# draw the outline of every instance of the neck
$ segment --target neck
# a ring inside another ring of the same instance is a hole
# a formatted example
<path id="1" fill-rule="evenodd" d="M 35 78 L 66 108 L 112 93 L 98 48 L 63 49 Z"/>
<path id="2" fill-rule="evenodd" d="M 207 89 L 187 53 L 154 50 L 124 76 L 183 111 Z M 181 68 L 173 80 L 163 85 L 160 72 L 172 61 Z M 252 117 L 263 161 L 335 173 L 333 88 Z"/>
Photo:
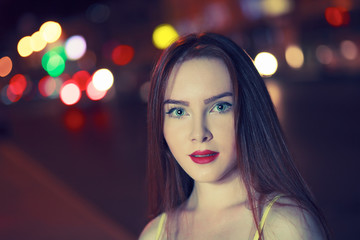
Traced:
<path id="1" fill-rule="evenodd" d="M 239 174 L 235 171 L 231 174 L 225 179 L 217 182 L 209 183 L 195 182 L 193 191 L 190 196 L 188 202 L 187 200 L 186 208 L 191 211 L 195 210 L 203 211 L 201 210 L 210 211 L 216 211 L 226 209 L 248 203 L 247 202 L 247 193 L 246 188 Z"/>

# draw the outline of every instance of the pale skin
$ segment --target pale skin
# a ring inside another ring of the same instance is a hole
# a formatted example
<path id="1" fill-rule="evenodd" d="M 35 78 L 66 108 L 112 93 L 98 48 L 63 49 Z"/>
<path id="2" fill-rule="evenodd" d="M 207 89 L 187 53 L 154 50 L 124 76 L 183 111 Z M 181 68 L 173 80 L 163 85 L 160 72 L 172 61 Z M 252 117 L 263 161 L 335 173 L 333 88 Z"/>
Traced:
<path id="1" fill-rule="evenodd" d="M 219 59 L 198 58 L 189 60 L 175 66 L 169 78 L 165 93 L 164 109 L 166 114 L 164 118 L 164 137 L 172 153 L 181 167 L 194 179 L 194 189 L 179 216 L 179 229 L 176 239 L 253 239 L 256 229 L 252 214 L 247 203 L 247 196 L 245 187 L 236 167 L 236 157 L 234 119 L 234 112 L 233 107 L 234 101 L 232 84 L 226 65 Z M 308 239 L 324 239 L 318 224 L 310 215 L 296 207 L 285 207 L 274 204 L 266 221 L 264 232 L 265 239 L 293 240 Z M 205 149 L 219 152 L 219 156 L 212 162 L 205 164 L 199 164 L 192 161 L 188 155 L 195 151 Z M 155 239 L 159 218 L 158 216 L 147 225 L 140 236 L 140 240 Z M 289 199 L 279 198 L 278 203 L 292 203 Z M 165 233 L 162 239 L 166 239 Z"/>

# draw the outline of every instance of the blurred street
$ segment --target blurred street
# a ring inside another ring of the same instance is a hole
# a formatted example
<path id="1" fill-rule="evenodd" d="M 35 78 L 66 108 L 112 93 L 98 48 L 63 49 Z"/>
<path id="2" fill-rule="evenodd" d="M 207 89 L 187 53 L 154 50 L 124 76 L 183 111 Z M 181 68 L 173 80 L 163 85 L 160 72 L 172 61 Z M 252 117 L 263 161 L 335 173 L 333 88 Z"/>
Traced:
<path id="1" fill-rule="evenodd" d="M 9 0 L 3 0 L 0 4 L 0 240 L 21 240 L 136 239 L 147 222 L 146 184 L 145 180 L 147 143 L 146 114 L 146 101 L 151 71 L 163 48 L 180 35 L 195 32 L 209 31 L 223 34 L 231 38 L 249 53 L 263 77 L 274 103 L 297 166 L 312 190 L 328 221 L 334 240 L 353 239 L 358 235 L 357 228 L 360 224 L 360 189 L 357 185 L 360 181 L 360 46 L 360 5 L 357 1 L 343 0 L 312 1 L 308 0 L 210 0 L 196 1 L 188 0 L 80 1 L 74 2 L 66 0 L 56 6 L 51 2 L 42 1 L 20 3 Z M 266 60 L 257 57 L 264 53 L 272 59 Z"/>

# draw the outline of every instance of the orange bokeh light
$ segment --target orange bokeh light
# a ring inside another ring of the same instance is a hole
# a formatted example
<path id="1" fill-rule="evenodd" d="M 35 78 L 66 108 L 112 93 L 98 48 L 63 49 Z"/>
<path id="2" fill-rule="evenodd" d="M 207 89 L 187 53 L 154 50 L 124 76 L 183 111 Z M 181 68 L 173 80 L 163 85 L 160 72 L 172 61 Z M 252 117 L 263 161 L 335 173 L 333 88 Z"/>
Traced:
<path id="1" fill-rule="evenodd" d="M 0 59 L 0 77 L 4 77 L 8 75 L 11 71 L 13 66 L 12 61 L 9 57 L 6 56 Z"/>

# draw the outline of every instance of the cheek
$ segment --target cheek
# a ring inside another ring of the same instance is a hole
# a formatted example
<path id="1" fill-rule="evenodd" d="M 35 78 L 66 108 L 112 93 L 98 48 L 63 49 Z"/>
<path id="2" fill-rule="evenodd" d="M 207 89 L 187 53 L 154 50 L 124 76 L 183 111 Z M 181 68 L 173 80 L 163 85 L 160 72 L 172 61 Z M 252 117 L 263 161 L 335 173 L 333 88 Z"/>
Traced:
<path id="1" fill-rule="evenodd" d="M 221 148 L 230 154 L 233 154 L 234 150 L 236 153 L 236 139 L 234 123 L 232 116 L 229 116 L 218 121 L 214 121 L 212 128 L 212 131 L 214 136 L 214 140 L 215 140 L 217 144 L 219 144 Z"/>
<path id="2" fill-rule="evenodd" d="M 186 127 L 182 125 L 177 122 L 172 121 L 172 119 L 168 119 L 164 121 L 164 125 L 163 129 L 164 137 L 171 151 L 174 153 L 173 151 L 177 149 L 183 145 L 180 143 L 184 143 L 184 127 Z"/>

